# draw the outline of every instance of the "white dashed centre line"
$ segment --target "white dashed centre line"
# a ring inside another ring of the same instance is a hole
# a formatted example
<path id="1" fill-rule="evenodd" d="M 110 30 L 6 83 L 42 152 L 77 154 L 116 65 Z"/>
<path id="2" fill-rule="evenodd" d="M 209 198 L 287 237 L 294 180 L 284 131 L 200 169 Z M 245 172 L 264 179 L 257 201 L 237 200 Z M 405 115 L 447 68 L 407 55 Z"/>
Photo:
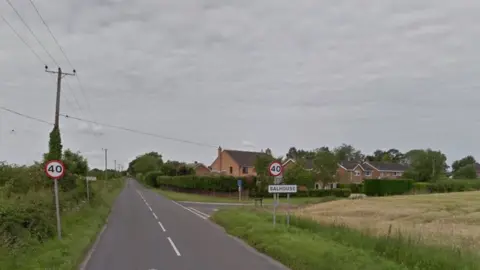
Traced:
<path id="1" fill-rule="evenodd" d="M 167 237 L 167 238 L 171 245 L 177 256 L 181 256 L 181 255 L 174 243 L 170 237 Z"/>
<path id="2" fill-rule="evenodd" d="M 159 220 L 158 223 L 159 225 L 163 231 L 164 232 L 166 232 L 166 230 L 163 225 Z"/>
<path id="3" fill-rule="evenodd" d="M 153 211 L 152 214 L 154 217 L 154 218 L 158 220 L 158 217 L 157 216 Z"/>

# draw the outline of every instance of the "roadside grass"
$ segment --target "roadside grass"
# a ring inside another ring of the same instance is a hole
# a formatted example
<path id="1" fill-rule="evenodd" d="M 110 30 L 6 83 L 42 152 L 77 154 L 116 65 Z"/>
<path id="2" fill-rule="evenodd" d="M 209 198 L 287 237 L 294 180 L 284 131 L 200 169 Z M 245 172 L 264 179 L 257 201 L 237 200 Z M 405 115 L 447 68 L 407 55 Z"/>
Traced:
<path id="1" fill-rule="evenodd" d="M 344 200 L 315 205 L 311 205 L 295 211 L 296 215 L 314 220 L 324 224 L 340 224 L 375 235 L 387 235 L 390 231 L 399 232 L 427 244 L 459 247 L 472 250 L 480 254 L 480 191 L 467 192 L 447 193 L 422 195 L 409 195 L 367 198 L 360 200 Z"/>
<path id="2" fill-rule="evenodd" d="M 244 240 L 253 247 L 279 261 L 293 270 L 354 270 L 358 269 L 373 270 L 421 269 L 430 270 L 450 269 L 475 270 L 480 269 L 479 258 L 474 254 L 458 249 L 424 245 L 413 239 L 397 234 L 376 237 L 369 234 L 342 226 L 321 224 L 306 218 L 292 217 L 291 226 L 286 228 L 283 214 L 277 216 L 277 226 L 273 228 L 271 213 L 245 208 L 221 209 L 213 215 L 211 219 L 225 228 L 227 232 Z"/>
<path id="3" fill-rule="evenodd" d="M 253 198 L 247 199 L 238 200 L 238 197 L 222 197 L 210 195 L 195 194 L 178 192 L 166 190 L 158 189 L 153 189 L 158 193 L 172 200 L 177 201 L 207 202 L 220 203 L 238 203 L 253 204 L 254 202 Z M 335 200 L 338 198 L 329 196 L 327 197 L 294 197 L 289 199 L 290 204 L 297 205 L 303 205 L 312 204 Z M 263 201 L 264 204 L 273 204 L 273 198 L 264 198 Z M 286 194 L 280 198 L 281 203 L 283 204 L 287 203 Z"/>
<path id="4" fill-rule="evenodd" d="M 49 240 L 43 243 L 36 243 L 19 251 L 15 254 L 2 254 L 0 257 L 0 269 L 14 269 L 18 270 L 43 269 L 68 270 L 77 269 L 90 247 L 96 239 L 97 235 L 103 226 L 110 212 L 111 207 L 115 199 L 123 187 L 123 180 L 117 179 L 111 183 L 105 184 L 100 181 L 91 184 L 93 189 L 98 188 L 100 192 L 95 195 L 99 198 L 90 205 L 84 205 L 76 212 L 67 214 L 62 217 L 62 240 L 54 239 Z"/>

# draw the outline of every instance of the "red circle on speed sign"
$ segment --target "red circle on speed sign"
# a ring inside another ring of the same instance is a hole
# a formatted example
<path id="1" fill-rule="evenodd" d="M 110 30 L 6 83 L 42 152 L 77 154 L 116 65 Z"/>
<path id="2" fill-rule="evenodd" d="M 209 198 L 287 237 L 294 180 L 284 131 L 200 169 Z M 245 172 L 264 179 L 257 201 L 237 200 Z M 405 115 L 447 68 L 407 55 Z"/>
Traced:
<path id="1" fill-rule="evenodd" d="M 283 172 L 283 167 L 280 162 L 277 161 L 273 161 L 269 166 L 269 174 L 272 176 L 280 176 Z"/>
<path id="2" fill-rule="evenodd" d="M 46 163 L 44 168 L 46 175 L 50 178 L 57 180 L 63 177 L 65 173 L 65 167 L 63 162 L 59 160 L 51 160 Z"/>

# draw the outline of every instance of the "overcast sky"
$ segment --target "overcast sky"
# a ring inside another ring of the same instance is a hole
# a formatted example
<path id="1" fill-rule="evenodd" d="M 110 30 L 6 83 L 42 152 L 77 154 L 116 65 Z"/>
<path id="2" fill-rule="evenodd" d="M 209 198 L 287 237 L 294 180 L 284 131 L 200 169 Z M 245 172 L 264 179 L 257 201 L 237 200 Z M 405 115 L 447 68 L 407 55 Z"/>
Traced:
<path id="1" fill-rule="evenodd" d="M 284 155 L 290 146 L 305 149 L 349 143 L 367 153 L 380 149 L 397 148 L 404 151 L 414 148 L 437 148 L 446 153 L 450 162 L 471 153 L 480 159 L 479 131 L 480 83 L 480 0 L 397 1 L 292 0 L 188 0 L 123 0 L 35 0 L 36 5 L 77 71 L 79 78 L 66 77 L 63 85 L 61 111 L 69 115 L 155 134 L 205 144 L 201 146 L 92 125 L 71 119 L 60 118 L 64 147 L 85 153 L 92 166 L 103 166 L 103 148 L 109 149 L 109 167 L 114 160 L 123 165 L 139 154 L 149 151 L 161 152 L 166 159 L 212 163 L 218 145 L 233 149 L 258 150 L 270 147 L 275 155 Z M 56 76 L 44 72 L 43 61 L 55 70 L 54 63 L 23 24 L 6 1 L 0 1 L 0 13 L 43 59 L 38 60 L 6 24 L 0 19 L 0 105 L 27 115 L 54 122 Z M 48 149 L 48 135 L 52 126 L 0 110 L 0 160 L 23 164 L 39 160 Z M 64 70 L 70 72 L 71 68 L 28 0 L 10 0 L 43 45 Z"/>

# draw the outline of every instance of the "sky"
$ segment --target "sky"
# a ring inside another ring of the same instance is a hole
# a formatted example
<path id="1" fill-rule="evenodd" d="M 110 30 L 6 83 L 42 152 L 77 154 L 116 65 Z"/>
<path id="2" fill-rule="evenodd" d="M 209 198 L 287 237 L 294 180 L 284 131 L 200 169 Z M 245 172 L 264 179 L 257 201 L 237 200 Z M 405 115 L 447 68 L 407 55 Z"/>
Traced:
<path id="1" fill-rule="evenodd" d="M 430 148 L 443 151 L 450 162 L 470 154 L 480 159 L 479 131 L 480 77 L 480 1 L 472 0 L 399 1 L 387 0 L 355 1 L 351 0 L 245 0 L 239 1 L 193 0 L 189 1 L 167 0 L 32 0 L 66 54 L 67 60 L 28 0 L 9 0 L 41 43 L 37 41 L 7 2 L 1 0 L 0 13 L 39 56 L 40 61 L 4 21 L 0 19 L 0 106 L 48 122 L 54 122 L 56 83 L 56 75 L 44 72 L 44 64 L 56 71 L 55 60 L 65 72 L 77 71 L 77 77 L 67 76 L 62 80 L 61 113 L 105 125 L 99 125 L 64 117 L 59 118 L 64 148 L 84 153 L 92 167 L 104 167 L 104 148 L 108 149 L 108 168 L 113 167 L 114 161 L 125 166 L 136 156 L 145 152 L 158 151 L 165 159 L 212 164 L 219 145 L 224 148 L 257 151 L 270 147 L 274 155 L 284 155 L 291 146 L 307 149 L 348 143 L 368 154 L 378 149 L 396 148 L 402 151 L 419 148 Z M 48 135 L 53 126 L 0 109 L 0 160 L 20 164 L 30 164 L 48 150 Z M 107 126 L 119 126 L 154 135 L 140 134 Z"/>

